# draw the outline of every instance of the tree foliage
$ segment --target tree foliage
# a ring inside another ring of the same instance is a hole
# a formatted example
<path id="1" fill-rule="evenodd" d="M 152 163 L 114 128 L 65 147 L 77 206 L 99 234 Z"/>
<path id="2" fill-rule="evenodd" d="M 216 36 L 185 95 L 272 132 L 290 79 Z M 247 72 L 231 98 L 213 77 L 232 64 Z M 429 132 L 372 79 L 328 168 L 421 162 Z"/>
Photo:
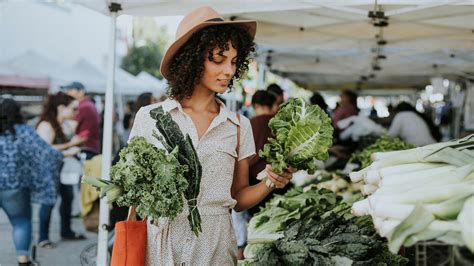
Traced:
<path id="1" fill-rule="evenodd" d="M 142 46 L 133 46 L 130 50 L 128 54 L 123 58 L 121 66 L 122 68 L 132 74 L 136 75 L 142 71 L 146 71 L 157 78 L 162 78 L 160 71 L 160 66 L 163 55 L 163 47 L 156 43 L 152 42 L 148 42 Z"/>

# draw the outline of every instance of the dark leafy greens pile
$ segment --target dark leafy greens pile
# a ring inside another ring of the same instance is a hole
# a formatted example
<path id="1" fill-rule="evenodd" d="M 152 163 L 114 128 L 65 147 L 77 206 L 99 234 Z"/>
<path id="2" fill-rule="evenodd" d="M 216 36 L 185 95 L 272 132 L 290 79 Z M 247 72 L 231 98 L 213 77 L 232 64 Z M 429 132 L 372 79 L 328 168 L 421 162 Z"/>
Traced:
<path id="1" fill-rule="evenodd" d="M 300 220 L 304 220 L 308 221 L 314 217 L 334 208 L 339 204 L 341 198 L 329 190 L 312 188 L 303 194 L 303 188 L 294 188 L 283 195 L 277 195 L 270 201 L 266 203 L 265 207 L 250 220 L 248 228 L 248 239 L 249 243 L 255 242 L 259 242 L 260 240 L 277 239 L 283 236 L 283 233 L 286 229 L 288 225 L 294 221 Z"/>
<path id="2" fill-rule="evenodd" d="M 160 140 L 168 152 L 172 152 L 175 148 L 179 148 L 179 153 L 177 153 L 177 158 L 180 164 L 187 166 L 188 171 L 183 174 L 189 185 L 184 194 L 188 204 L 189 213 L 188 218 L 192 230 L 197 237 L 201 231 L 201 219 L 197 205 L 197 199 L 200 189 L 200 184 L 202 173 L 202 167 L 199 160 L 191 139 L 187 133 L 185 137 L 176 122 L 172 118 L 170 114 L 164 111 L 161 106 L 150 111 L 150 116 L 156 120 L 156 126 L 160 133 L 159 135 L 154 131 L 154 136 Z"/>
<path id="3" fill-rule="evenodd" d="M 151 217 L 153 218 L 164 217 L 174 218 L 183 211 L 183 201 L 182 196 L 188 187 L 188 182 L 183 175 L 188 169 L 186 165 L 181 164 L 178 160 L 178 147 L 169 152 L 159 149 L 146 141 L 145 137 L 133 137 L 128 146 L 121 150 L 119 162 L 111 168 L 110 177 L 110 181 L 102 180 L 91 177 L 83 177 L 83 182 L 96 187 L 101 190 L 101 197 L 107 196 L 109 202 L 116 201 L 119 206 L 135 206 L 138 214 L 142 217 Z"/>
<path id="4" fill-rule="evenodd" d="M 247 265 L 362 265 L 405 265 L 408 260 L 400 256 L 391 254 L 386 245 L 381 241 L 366 235 L 367 230 L 357 225 L 355 221 L 344 217 L 335 213 L 330 213 L 318 219 L 313 219 L 309 224 L 302 221 L 296 221 L 291 224 L 285 232 L 284 237 L 272 243 L 266 244 L 262 244 L 257 251 L 254 259 L 247 262 Z"/>
<path id="5" fill-rule="evenodd" d="M 272 165 L 274 172 L 281 173 L 290 166 L 292 166 L 300 170 L 308 170 L 309 173 L 313 173 L 316 167 L 315 160 L 326 160 L 328 157 L 328 149 L 332 145 L 333 131 L 330 118 L 319 106 L 307 104 L 302 98 L 292 98 L 281 106 L 277 114 L 269 121 L 269 126 L 275 139 L 269 139 L 269 143 L 265 145 L 263 150 L 259 154 L 262 158 L 266 158 L 268 163 Z"/>
<path id="6" fill-rule="evenodd" d="M 375 152 L 395 151 L 399 150 L 403 150 L 415 148 L 415 146 L 407 143 L 398 138 L 394 138 L 387 136 L 381 136 L 372 144 L 367 147 L 361 151 L 356 153 L 351 157 L 350 162 L 358 162 L 361 164 L 361 168 L 364 168 L 368 166 L 372 163 L 371 155 Z"/>
<path id="7" fill-rule="evenodd" d="M 377 238 L 370 216 L 355 217 L 350 214 L 350 206 L 341 200 L 339 196 L 327 190 L 313 188 L 305 193 L 300 189 L 292 190 L 279 198 L 275 198 L 256 216 L 250 222 L 249 228 L 253 226 L 262 231 L 277 231 L 279 234 L 263 234 L 259 232 L 257 239 L 251 235 L 256 232 L 249 229 L 249 244 L 246 248 L 244 254 L 246 258 L 241 264 L 246 265 L 405 265 L 408 261 L 404 258 L 390 253 L 386 244 L 381 240 Z M 304 194 L 309 192 L 309 196 Z"/>

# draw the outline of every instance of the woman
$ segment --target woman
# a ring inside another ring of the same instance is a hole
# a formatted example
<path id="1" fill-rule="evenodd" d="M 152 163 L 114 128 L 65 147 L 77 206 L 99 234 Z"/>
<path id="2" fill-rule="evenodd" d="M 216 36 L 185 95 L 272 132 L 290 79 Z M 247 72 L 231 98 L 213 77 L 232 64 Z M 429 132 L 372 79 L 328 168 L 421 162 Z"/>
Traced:
<path id="1" fill-rule="evenodd" d="M 66 136 L 64 127 L 68 125 L 65 121 L 73 119 L 78 107 L 78 101 L 65 93 L 59 92 L 58 94 L 50 95 L 44 105 L 40 119 L 37 125 L 37 133 L 49 144 L 58 150 L 65 150 L 80 144 L 79 138 L 72 138 L 71 141 L 68 141 L 71 137 Z M 73 196 L 73 186 L 69 185 L 59 184 L 59 193 L 61 197 L 60 213 L 61 219 L 61 237 L 65 239 L 77 240 L 86 238 L 84 236 L 73 232 L 70 227 L 71 212 Z M 55 248 L 49 237 L 49 229 L 51 214 L 55 201 L 49 204 L 42 204 L 39 213 L 40 226 L 39 235 L 38 246 L 45 248 Z M 59 181 L 59 172 L 51 169 L 55 174 Z M 73 128 L 68 130 L 68 132 L 74 132 Z"/>
<path id="2" fill-rule="evenodd" d="M 341 120 L 342 120 L 351 116 L 355 116 L 359 114 L 359 110 L 357 106 L 357 99 L 358 95 L 354 92 L 350 90 L 344 90 L 341 94 L 340 96 L 341 100 L 339 105 L 334 112 L 333 117 L 333 125 L 337 130 L 338 128 L 337 123 Z"/>
<path id="3" fill-rule="evenodd" d="M 422 146 L 434 143 L 441 140 L 441 135 L 439 129 L 434 125 L 432 121 L 422 114 L 417 111 L 412 105 L 406 102 L 400 102 L 395 109 L 395 115 L 389 129 L 388 135 L 392 137 L 398 137 L 408 143 L 418 146 Z"/>
<path id="4" fill-rule="evenodd" d="M 165 53 L 161 66 L 161 73 L 168 80 L 170 87 L 169 94 L 170 98 L 161 103 L 141 108 L 137 113 L 131 136 L 143 136 L 151 143 L 158 146 L 162 144 L 151 135 L 156 128 L 154 120 L 150 117 L 149 112 L 160 105 L 169 113 L 184 133 L 190 135 L 202 166 L 201 186 L 198 204 L 202 219 L 202 232 L 197 238 L 190 228 L 186 211 L 171 221 L 165 218 L 161 218 L 148 225 L 146 265 L 153 265 L 212 265 L 234 265 L 236 261 L 236 253 L 237 247 L 231 221 L 230 209 L 241 211 L 254 206 L 274 190 L 261 183 L 250 187 L 248 181 L 248 160 L 255 152 L 250 121 L 244 117 L 239 120 L 235 113 L 228 110 L 222 102 L 216 99 L 216 94 L 226 92 L 232 85 L 247 70 L 251 55 L 255 50 L 253 40 L 256 27 L 256 21 L 226 21 L 210 7 L 202 7 L 185 16 L 177 29 L 176 40 Z M 269 178 L 278 189 L 286 186 L 291 178 L 291 174 L 287 172 L 279 176 L 267 168 Z M 237 138 L 237 127 L 241 127 L 239 153 L 236 152 Z"/>
<path id="5" fill-rule="evenodd" d="M 0 172 L 0 206 L 6 213 L 13 228 L 13 239 L 19 265 L 30 265 L 29 252 L 31 241 L 31 206 L 30 201 L 43 204 L 49 204 L 56 200 L 55 176 L 51 170 L 58 171 L 64 155 L 54 149 L 40 138 L 33 128 L 23 123 L 19 105 L 13 99 L 0 99 L 0 164 L 2 168 Z M 67 151 L 63 153 L 69 155 Z"/>

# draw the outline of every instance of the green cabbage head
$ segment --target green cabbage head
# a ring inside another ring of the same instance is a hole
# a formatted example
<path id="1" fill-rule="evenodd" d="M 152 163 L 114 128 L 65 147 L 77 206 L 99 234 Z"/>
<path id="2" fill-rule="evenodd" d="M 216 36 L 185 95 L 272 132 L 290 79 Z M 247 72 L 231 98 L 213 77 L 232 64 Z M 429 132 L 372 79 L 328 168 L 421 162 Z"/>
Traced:
<path id="1" fill-rule="evenodd" d="M 275 117 L 270 120 L 269 126 L 272 131 L 274 138 L 269 139 L 269 143 L 265 144 L 263 150 L 259 152 L 260 157 L 265 158 L 272 166 L 274 173 L 281 173 L 290 166 L 295 167 L 300 170 L 306 170 L 310 173 L 313 173 L 316 167 L 316 160 L 326 160 L 328 157 L 328 149 L 332 146 L 333 130 L 329 116 L 319 106 L 307 104 L 302 98 L 293 98 L 281 105 L 279 110 Z"/>

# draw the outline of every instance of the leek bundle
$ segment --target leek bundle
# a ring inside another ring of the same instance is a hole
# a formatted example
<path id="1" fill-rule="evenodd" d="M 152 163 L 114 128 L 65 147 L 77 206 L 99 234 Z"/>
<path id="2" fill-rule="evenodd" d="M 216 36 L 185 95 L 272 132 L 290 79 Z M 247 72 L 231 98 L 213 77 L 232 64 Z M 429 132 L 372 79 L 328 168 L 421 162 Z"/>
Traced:
<path id="1" fill-rule="evenodd" d="M 353 182 L 363 181 L 362 193 L 369 197 L 355 203 L 352 208 L 352 213 L 357 216 L 371 215 L 375 227 L 380 235 L 388 239 L 390 250 L 395 254 L 401 246 L 410 246 L 419 241 L 432 240 L 438 240 L 449 244 L 466 246 L 474 253 L 474 235 L 473 231 L 474 213 L 474 134 L 461 139 L 442 143 L 434 144 L 408 150 L 379 153 L 372 154 L 372 164 L 360 171 L 351 173 L 350 177 Z"/>

